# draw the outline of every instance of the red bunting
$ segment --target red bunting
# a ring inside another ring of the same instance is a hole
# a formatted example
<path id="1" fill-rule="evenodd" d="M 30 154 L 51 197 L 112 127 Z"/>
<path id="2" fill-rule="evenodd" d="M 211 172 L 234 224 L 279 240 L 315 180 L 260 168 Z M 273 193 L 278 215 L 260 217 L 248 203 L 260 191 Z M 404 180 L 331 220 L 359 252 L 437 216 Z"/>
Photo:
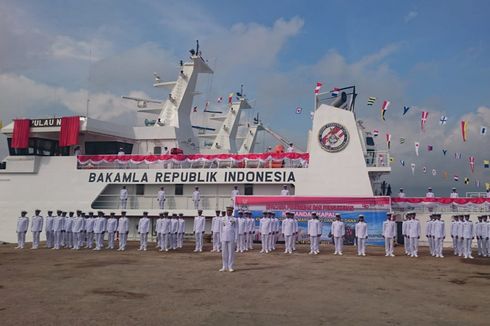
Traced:
<path id="1" fill-rule="evenodd" d="M 14 126 L 11 147 L 14 148 L 19 149 L 23 149 L 28 148 L 29 142 L 29 136 L 31 120 L 29 119 L 18 119 L 14 120 Z"/>

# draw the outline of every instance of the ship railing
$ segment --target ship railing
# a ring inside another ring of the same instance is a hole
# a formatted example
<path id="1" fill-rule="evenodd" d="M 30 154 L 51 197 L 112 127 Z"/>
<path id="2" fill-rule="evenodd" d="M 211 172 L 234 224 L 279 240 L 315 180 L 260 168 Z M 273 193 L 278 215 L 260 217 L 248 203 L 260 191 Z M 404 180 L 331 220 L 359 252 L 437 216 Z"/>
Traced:
<path id="1" fill-rule="evenodd" d="M 208 155 L 199 154 L 187 155 L 81 155 L 77 157 L 77 165 L 78 169 L 202 169 L 231 168 L 304 168 L 308 167 L 309 159 L 309 153 L 261 153 L 259 154 L 230 154 Z"/>
<path id="2" fill-rule="evenodd" d="M 419 213 L 479 213 L 488 212 L 490 209 L 490 198 L 474 197 L 449 198 L 445 197 L 428 198 L 416 197 L 411 198 L 392 198 L 392 210 L 396 213 L 404 214 L 411 211 Z"/>
<path id="3" fill-rule="evenodd" d="M 390 155 L 388 151 L 367 151 L 364 156 L 365 156 L 365 160 L 367 168 L 368 167 L 390 167 Z"/>
<path id="4" fill-rule="evenodd" d="M 125 209 L 160 209 L 160 203 L 154 195 L 129 195 L 127 200 Z M 199 209 L 208 210 L 222 210 L 229 205 L 233 206 L 233 202 L 231 196 L 217 195 L 202 195 L 199 204 Z M 170 195 L 167 196 L 162 210 L 171 210 L 180 209 L 184 210 L 189 209 L 196 209 L 195 205 L 191 195 Z M 120 194 L 101 194 L 92 204 L 92 209 L 123 209 L 119 195 Z"/>

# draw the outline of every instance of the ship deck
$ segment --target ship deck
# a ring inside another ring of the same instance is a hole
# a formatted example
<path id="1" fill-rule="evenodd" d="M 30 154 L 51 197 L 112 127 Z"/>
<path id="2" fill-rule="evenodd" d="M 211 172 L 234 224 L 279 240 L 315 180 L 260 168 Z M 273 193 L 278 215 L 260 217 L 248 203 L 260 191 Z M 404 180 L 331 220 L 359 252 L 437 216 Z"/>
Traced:
<path id="1" fill-rule="evenodd" d="M 0 294 L 0 314 L 3 325 L 109 325 L 347 325 L 485 325 L 490 318 L 490 312 L 487 308 L 488 292 L 484 290 L 490 285 L 489 259 L 462 260 L 446 253 L 444 260 L 428 257 L 427 248 L 421 248 L 421 257 L 416 259 L 399 256 L 386 259 L 382 248 L 368 247 L 368 257 L 355 257 L 353 247 L 347 247 L 344 256 L 332 256 L 332 245 L 322 245 L 322 253 L 318 256 L 306 255 L 306 246 L 299 246 L 296 254 L 284 255 L 280 250 L 266 256 L 254 251 L 236 256 L 236 273 L 219 273 L 220 255 L 208 252 L 198 254 L 192 253 L 193 243 L 187 243 L 182 251 L 161 254 L 152 247 L 148 252 L 136 252 L 136 243 L 132 242 L 127 252 L 107 251 L 33 250 L 15 251 L 12 244 L 0 246 Z M 399 255 L 403 249 L 398 247 L 396 251 Z M 205 249 L 210 250 L 210 244 L 206 244 Z"/>

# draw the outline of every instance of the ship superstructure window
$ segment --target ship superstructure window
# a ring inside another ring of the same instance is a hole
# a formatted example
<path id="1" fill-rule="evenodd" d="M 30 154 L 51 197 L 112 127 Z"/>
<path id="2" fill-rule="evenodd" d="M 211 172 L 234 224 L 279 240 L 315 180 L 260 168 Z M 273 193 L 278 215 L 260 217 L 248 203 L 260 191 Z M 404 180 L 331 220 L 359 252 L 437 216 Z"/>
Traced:
<path id="1" fill-rule="evenodd" d="M 136 187 L 136 195 L 144 195 L 145 191 L 145 185 L 143 184 L 137 184 Z"/>
<path id="2" fill-rule="evenodd" d="M 155 146 L 153 152 L 153 154 L 158 155 L 160 155 L 162 152 L 162 147 L 160 146 Z"/>
<path id="3" fill-rule="evenodd" d="M 182 184 L 176 184 L 175 187 L 175 195 L 181 195 L 179 196 L 183 195 L 184 189 L 184 185 Z"/>
<path id="4" fill-rule="evenodd" d="M 58 141 L 56 140 L 37 138 L 29 138 L 29 147 L 25 149 L 15 149 L 11 147 L 12 138 L 8 138 L 9 154 L 13 156 L 18 155 L 29 155 L 46 156 L 65 155 L 69 155 L 68 148 L 65 150 L 60 149 L 58 146 Z"/>
<path id="5" fill-rule="evenodd" d="M 253 184 L 245 184 L 244 187 L 244 195 L 253 195 Z"/>
<path id="6" fill-rule="evenodd" d="M 114 142 L 106 141 L 89 141 L 85 143 L 85 154 L 88 155 L 117 154 L 122 147 L 125 154 L 131 154 L 133 145 L 134 144 L 112 141 Z"/>

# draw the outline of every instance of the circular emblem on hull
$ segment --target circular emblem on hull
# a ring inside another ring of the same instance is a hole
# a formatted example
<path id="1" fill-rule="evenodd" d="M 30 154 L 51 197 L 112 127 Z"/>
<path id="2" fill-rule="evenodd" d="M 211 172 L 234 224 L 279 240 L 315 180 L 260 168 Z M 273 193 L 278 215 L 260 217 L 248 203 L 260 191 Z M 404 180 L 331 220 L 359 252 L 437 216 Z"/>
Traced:
<path id="1" fill-rule="evenodd" d="M 342 151 L 348 144 L 349 140 L 349 134 L 347 130 L 343 125 L 336 123 L 328 123 L 321 128 L 318 135 L 320 144 L 325 151 L 333 153 Z"/>

